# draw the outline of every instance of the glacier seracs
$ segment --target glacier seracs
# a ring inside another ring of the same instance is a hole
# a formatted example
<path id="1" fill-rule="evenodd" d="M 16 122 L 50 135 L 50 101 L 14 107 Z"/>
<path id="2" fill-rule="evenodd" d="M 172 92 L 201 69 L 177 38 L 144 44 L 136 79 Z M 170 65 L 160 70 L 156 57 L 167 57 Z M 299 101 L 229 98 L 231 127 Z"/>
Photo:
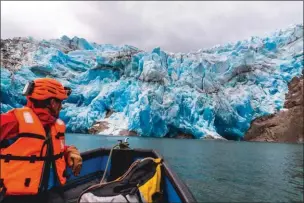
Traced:
<path id="1" fill-rule="evenodd" d="M 283 107 L 285 96 L 288 90 L 287 85 L 292 78 L 303 74 L 303 25 L 294 25 L 286 29 L 277 31 L 265 38 L 253 37 L 249 39 L 207 49 L 203 49 L 190 53 L 172 53 L 156 48 L 149 52 L 128 45 L 120 46 L 92 43 L 82 38 L 75 37 L 71 39 L 65 36 L 60 39 L 38 41 L 32 38 L 18 38 L 1 40 L 1 113 L 5 112 L 12 108 L 21 107 L 25 104 L 25 99 L 21 94 L 23 87 L 27 81 L 40 77 L 51 77 L 56 78 L 64 84 L 71 87 L 73 91 L 69 99 L 65 101 L 60 117 L 66 122 L 68 132 L 86 132 L 96 121 L 104 120 L 107 112 L 111 111 L 119 113 L 111 115 L 113 123 L 118 127 L 117 119 L 121 119 L 124 126 L 142 136 L 165 137 L 173 137 L 179 132 L 187 133 L 201 139 L 207 135 L 216 137 L 221 136 L 231 139 L 241 139 L 250 126 L 250 122 L 257 117 L 269 114 L 279 110 Z M 115 128 L 110 128 L 109 133 L 116 132 Z"/>

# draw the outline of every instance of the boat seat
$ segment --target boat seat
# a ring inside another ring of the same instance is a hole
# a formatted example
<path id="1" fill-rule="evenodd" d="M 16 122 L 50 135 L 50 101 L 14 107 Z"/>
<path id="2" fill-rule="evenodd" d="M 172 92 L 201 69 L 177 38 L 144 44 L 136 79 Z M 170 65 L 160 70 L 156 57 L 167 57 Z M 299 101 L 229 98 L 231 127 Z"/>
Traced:
<path id="1" fill-rule="evenodd" d="M 66 200 L 67 198 L 67 203 L 77 203 L 77 200 L 79 196 L 79 194 L 86 189 L 91 186 L 99 183 L 101 178 L 103 174 L 103 171 L 99 171 L 91 175 L 85 176 L 81 178 L 76 179 L 72 181 L 69 181 L 65 186 L 64 184 L 63 189 L 65 196 Z"/>
<path id="2" fill-rule="evenodd" d="M 95 179 L 80 185 L 75 186 L 74 188 L 70 188 L 70 189 L 65 191 L 64 194 L 65 192 L 66 203 L 77 203 L 78 198 L 81 193 L 86 189 L 91 186 L 99 183 L 100 179 L 101 178 L 97 178 Z"/>

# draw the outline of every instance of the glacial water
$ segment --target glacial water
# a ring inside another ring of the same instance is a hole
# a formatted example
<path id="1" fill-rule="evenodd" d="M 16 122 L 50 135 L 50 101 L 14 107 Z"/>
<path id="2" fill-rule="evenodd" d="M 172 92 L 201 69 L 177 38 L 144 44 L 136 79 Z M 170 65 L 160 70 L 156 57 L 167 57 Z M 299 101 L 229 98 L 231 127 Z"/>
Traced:
<path id="1" fill-rule="evenodd" d="M 205 140 L 190 140 L 158 138 L 130 137 L 129 141 L 131 148 L 152 148 L 162 154 L 173 170 L 177 173 L 190 189 L 198 202 L 278 202 L 303 201 L 303 174 L 303 145 L 299 144 L 289 144 L 246 142 Z M 118 139 L 124 139 L 124 137 L 80 134 L 67 134 L 67 144 L 73 144 L 83 152 L 84 151 L 101 147 L 111 147 L 116 143 Z"/>

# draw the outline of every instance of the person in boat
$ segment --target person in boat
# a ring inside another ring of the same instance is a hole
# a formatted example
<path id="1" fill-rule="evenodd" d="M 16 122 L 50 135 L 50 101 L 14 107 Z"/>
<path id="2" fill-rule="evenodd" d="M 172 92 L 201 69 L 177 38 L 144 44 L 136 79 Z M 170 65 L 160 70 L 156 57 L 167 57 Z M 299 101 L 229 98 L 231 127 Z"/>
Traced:
<path id="1" fill-rule="evenodd" d="M 74 176 L 78 176 L 82 166 L 82 159 L 78 150 L 75 146 L 69 146 L 65 145 L 65 123 L 59 119 L 59 114 L 62 107 L 62 103 L 71 93 L 71 89 L 62 85 L 61 83 L 54 79 L 48 78 L 39 78 L 26 84 L 22 93 L 26 96 L 27 104 L 22 108 L 15 108 L 1 115 L 0 152 L 0 201 L 7 202 L 40 202 L 47 203 L 51 198 L 57 202 L 64 202 L 64 196 L 63 191 L 59 188 L 65 184 L 69 175 L 66 170 L 67 166 L 71 168 Z M 54 198 L 55 194 L 59 198 Z"/>

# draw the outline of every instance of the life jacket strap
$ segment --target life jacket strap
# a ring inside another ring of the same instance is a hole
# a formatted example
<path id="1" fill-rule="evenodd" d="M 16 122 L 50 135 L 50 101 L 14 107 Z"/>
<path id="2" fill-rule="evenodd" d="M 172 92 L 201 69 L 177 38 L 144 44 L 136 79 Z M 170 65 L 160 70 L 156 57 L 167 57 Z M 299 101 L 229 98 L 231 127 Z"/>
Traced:
<path id="1" fill-rule="evenodd" d="M 61 153 L 54 155 L 47 156 L 43 157 L 34 155 L 28 156 L 15 156 L 11 154 L 0 155 L 0 159 L 4 159 L 4 162 L 8 162 L 12 160 L 25 161 L 29 161 L 30 163 L 34 163 L 36 161 L 44 161 L 48 160 L 53 161 L 63 157 L 64 153 L 62 151 Z"/>
<path id="2" fill-rule="evenodd" d="M 4 187 L 4 179 L 2 177 L 0 180 L 0 188 Z"/>
<path id="3" fill-rule="evenodd" d="M 0 146 L 1 148 L 5 148 L 9 146 L 13 143 L 18 139 L 22 137 L 25 137 L 38 139 L 45 140 L 46 138 L 44 136 L 36 134 L 28 133 L 21 133 L 16 136 L 10 139 L 5 139 L 0 142 Z"/>
<path id="4" fill-rule="evenodd" d="M 34 138 L 38 139 L 45 140 L 45 136 L 40 135 L 31 133 L 22 133 L 18 134 L 18 137 L 23 137 Z"/>
<path id="5" fill-rule="evenodd" d="M 64 133 L 56 133 L 58 134 L 54 137 L 57 139 L 61 138 L 59 137 L 64 137 Z"/>
<path id="6" fill-rule="evenodd" d="M 7 189 L 4 184 L 4 180 L 2 177 L 0 180 L 0 190 L 1 188 L 0 193 L 0 202 L 3 200 L 6 193 Z"/>

